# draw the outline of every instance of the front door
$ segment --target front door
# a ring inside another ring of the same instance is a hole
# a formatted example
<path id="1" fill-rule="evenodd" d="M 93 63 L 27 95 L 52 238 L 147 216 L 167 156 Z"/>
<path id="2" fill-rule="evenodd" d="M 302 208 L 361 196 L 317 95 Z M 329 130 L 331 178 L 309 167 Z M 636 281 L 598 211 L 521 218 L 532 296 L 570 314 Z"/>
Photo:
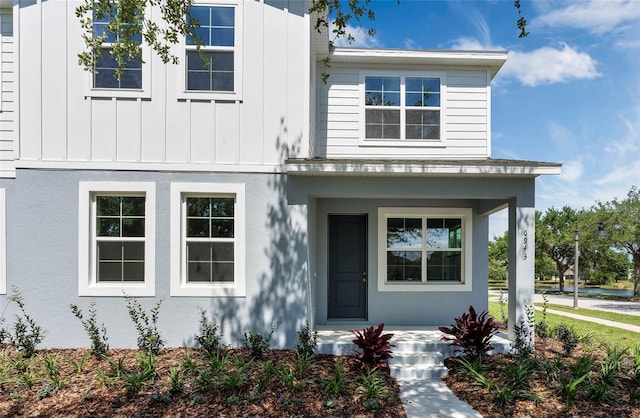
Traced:
<path id="1" fill-rule="evenodd" d="M 328 288 L 328 319 L 348 319 L 367 320 L 367 215 L 329 215 L 328 221 L 329 225 L 329 250 L 328 261 L 329 267 Z"/>

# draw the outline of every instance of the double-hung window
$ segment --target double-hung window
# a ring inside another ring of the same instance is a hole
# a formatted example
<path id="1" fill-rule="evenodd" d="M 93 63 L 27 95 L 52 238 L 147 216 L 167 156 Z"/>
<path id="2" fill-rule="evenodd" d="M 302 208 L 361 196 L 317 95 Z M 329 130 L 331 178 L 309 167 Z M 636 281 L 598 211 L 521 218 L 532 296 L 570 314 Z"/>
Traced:
<path id="1" fill-rule="evenodd" d="M 116 77 L 116 71 L 118 67 L 118 62 L 112 54 L 116 42 L 125 38 L 141 45 L 142 39 L 141 34 L 133 31 L 131 27 L 124 24 L 120 27 L 113 27 L 111 17 L 116 13 L 122 13 L 117 4 L 113 4 L 109 13 L 94 9 L 93 14 L 93 37 L 101 40 L 100 54 L 96 58 L 95 67 L 91 79 L 89 96 L 108 97 L 150 97 L 150 66 L 149 62 L 150 56 L 148 49 L 140 46 L 138 56 L 124 56 L 124 65 L 121 69 L 120 78 Z"/>
<path id="2" fill-rule="evenodd" d="M 442 139 L 441 132 L 442 119 L 441 114 L 441 76 L 369 75 L 363 75 L 364 103 L 364 140 L 373 143 L 378 142 L 383 144 L 392 141 L 405 141 L 411 144 L 415 143 L 438 142 Z"/>
<path id="3" fill-rule="evenodd" d="M 133 296 L 149 296 L 154 294 L 154 246 L 155 188 L 153 183 L 119 183 L 103 182 L 91 183 L 81 182 L 80 187 L 80 246 L 79 287 L 81 296 L 120 296 L 124 292 Z"/>
<path id="4" fill-rule="evenodd" d="M 199 26 L 194 31 L 196 36 L 188 35 L 185 40 L 184 78 L 184 90 L 181 96 L 186 98 L 223 99 L 239 99 L 241 92 L 241 71 L 242 55 L 240 50 L 242 41 L 242 7 L 241 3 L 231 1 L 211 2 L 197 1 L 189 10 L 191 18 L 197 20 Z"/>
<path id="5" fill-rule="evenodd" d="M 171 185 L 171 243 L 172 247 L 171 260 L 171 295 L 176 296 L 245 296 L 244 258 L 244 184 L 177 183 Z"/>
<path id="6" fill-rule="evenodd" d="M 114 43 L 124 36 L 130 36 L 136 43 L 141 43 L 141 37 L 139 33 L 130 35 L 123 31 L 118 31 L 114 32 L 109 30 L 110 16 L 106 13 L 101 13 L 97 10 L 94 10 L 93 27 L 93 32 L 94 38 L 100 37 L 104 38 L 102 43 L 101 54 L 97 57 L 93 84 L 94 88 L 119 89 L 142 89 L 142 62 L 136 57 L 125 57 L 125 65 L 122 70 L 120 79 L 116 78 L 115 76 L 118 65 L 115 57 L 111 54 Z M 117 4 L 111 7 L 117 8 Z"/>
<path id="7" fill-rule="evenodd" d="M 471 283 L 466 273 L 470 272 L 471 254 L 471 215 L 468 209 L 451 208 L 447 209 L 409 208 L 379 208 L 379 284 L 380 290 L 398 290 L 417 289 L 411 285 L 429 285 L 427 289 L 433 289 L 434 285 L 445 285 L 449 289 L 465 290 Z"/>

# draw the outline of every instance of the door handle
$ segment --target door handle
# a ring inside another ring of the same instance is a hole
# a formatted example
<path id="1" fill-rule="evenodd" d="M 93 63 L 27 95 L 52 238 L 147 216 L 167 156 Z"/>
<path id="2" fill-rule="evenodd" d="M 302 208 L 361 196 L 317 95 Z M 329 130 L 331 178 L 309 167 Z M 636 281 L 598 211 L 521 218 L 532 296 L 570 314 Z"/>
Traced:
<path id="1" fill-rule="evenodd" d="M 362 281 L 365 282 L 366 282 L 367 274 L 368 273 L 364 272 L 362 274 Z"/>

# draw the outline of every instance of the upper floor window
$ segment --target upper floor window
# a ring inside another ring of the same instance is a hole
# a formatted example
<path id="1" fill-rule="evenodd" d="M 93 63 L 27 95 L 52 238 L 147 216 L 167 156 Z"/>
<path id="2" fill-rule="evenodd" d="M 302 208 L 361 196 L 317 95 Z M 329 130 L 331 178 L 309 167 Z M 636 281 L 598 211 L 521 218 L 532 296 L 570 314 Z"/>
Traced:
<path id="1" fill-rule="evenodd" d="M 119 41 L 125 40 L 141 45 L 142 37 L 137 28 L 127 23 L 120 23 L 113 17 L 120 13 L 133 14 L 133 18 L 129 16 L 121 20 L 129 22 L 139 16 L 142 21 L 142 12 L 148 15 L 149 11 L 140 12 L 136 11 L 122 11 L 116 3 L 108 5 L 108 10 L 94 7 L 92 24 L 93 38 L 100 42 L 100 54 L 96 58 L 94 71 L 89 78 L 87 97 L 117 97 L 150 98 L 150 48 L 141 46 L 138 49 L 138 53 L 131 56 L 124 55 L 119 77 L 117 77 L 118 61 L 113 53 Z"/>
<path id="2" fill-rule="evenodd" d="M 142 89 L 142 63 L 138 57 L 125 57 L 124 64 L 119 78 L 116 77 L 117 61 L 111 53 L 113 48 L 113 44 L 123 37 L 128 37 L 135 42 L 140 43 L 142 38 L 139 33 L 130 33 L 124 28 L 114 30 L 109 27 L 111 21 L 109 13 L 104 13 L 98 10 L 94 10 L 93 23 L 93 34 L 94 38 L 103 37 L 101 54 L 97 57 L 93 82 L 93 88 L 118 89 Z M 113 9 L 117 8 L 117 5 L 112 5 Z"/>
<path id="3" fill-rule="evenodd" d="M 224 91 L 234 91 L 235 13 L 234 7 L 208 6 L 192 6 L 191 11 L 191 16 L 199 21 L 200 27 L 195 30 L 197 37 L 202 41 L 202 53 L 196 50 L 196 40 L 191 37 L 187 37 L 187 50 L 186 54 L 187 66 L 186 76 L 187 80 L 187 90 Z"/>
<path id="4" fill-rule="evenodd" d="M 189 34 L 185 40 L 185 50 L 183 84 L 183 90 L 178 96 L 182 98 L 219 99 L 240 99 L 241 92 L 242 40 L 242 3 L 222 0 L 217 2 L 197 1 L 189 10 L 191 18 L 198 20 L 199 27 L 195 29 L 195 36 Z"/>
<path id="5" fill-rule="evenodd" d="M 364 139 L 376 141 L 410 141 L 441 140 L 441 78 L 429 76 L 410 76 L 364 75 Z"/>

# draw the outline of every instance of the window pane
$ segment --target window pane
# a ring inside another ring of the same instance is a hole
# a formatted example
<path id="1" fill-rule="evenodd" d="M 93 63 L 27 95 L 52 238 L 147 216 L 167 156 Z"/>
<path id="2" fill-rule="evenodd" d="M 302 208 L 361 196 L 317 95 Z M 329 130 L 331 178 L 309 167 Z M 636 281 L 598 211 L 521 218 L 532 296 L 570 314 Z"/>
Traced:
<path id="1" fill-rule="evenodd" d="M 203 45 L 211 45 L 210 34 L 210 29 L 207 27 L 201 27 L 199 28 L 194 28 L 194 35 L 199 38 Z M 197 44 L 193 35 L 188 35 L 186 43 L 189 45 L 195 45 Z"/>
<path id="2" fill-rule="evenodd" d="M 98 262 L 97 281 L 100 282 L 122 282 L 122 262 Z"/>
<path id="3" fill-rule="evenodd" d="M 392 139 L 400 139 L 400 111 L 398 110 L 367 109 L 365 112 L 367 138 Z"/>
<path id="4" fill-rule="evenodd" d="M 407 124 L 428 125 L 439 125 L 440 121 L 440 111 L 426 110 L 406 110 L 406 120 Z"/>
<path id="5" fill-rule="evenodd" d="M 420 251 L 387 251 L 387 281 L 421 281 L 421 267 L 422 257 Z"/>
<path id="6" fill-rule="evenodd" d="M 123 248 L 124 260 L 134 261 L 144 261 L 144 242 L 126 242 L 122 244 Z"/>
<path id="7" fill-rule="evenodd" d="M 95 234 L 98 236 L 113 236 L 120 237 L 120 218 L 98 218 L 96 224 L 97 229 Z"/>
<path id="8" fill-rule="evenodd" d="M 234 243 L 211 243 L 212 253 L 212 261 L 234 261 Z"/>
<path id="9" fill-rule="evenodd" d="M 123 281 L 130 282 L 144 282 L 144 262 L 124 262 L 123 265 Z"/>
<path id="10" fill-rule="evenodd" d="M 204 6 L 190 6 L 190 14 L 192 18 L 197 19 L 200 26 L 205 26 L 205 27 L 210 25 L 210 7 Z"/>
<path id="11" fill-rule="evenodd" d="M 210 237 L 209 230 L 209 219 L 187 219 L 187 226 L 186 237 Z"/>
<path id="12" fill-rule="evenodd" d="M 187 259 L 189 262 L 196 261 L 201 261 L 211 262 L 211 243 L 207 242 L 202 243 L 200 242 L 187 242 Z"/>
<path id="13" fill-rule="evenodd" d="M 405 97 L 407 106 L 414 106 L 425 107 L 429 106 L 436 107 L 440 107 L 440 80 L 437 78 L 429 78 L 407 77 L 405 81 L 406 96 Z"/>
<path id="14" fill-rule="evenodd" d="M 102 48 L 102 54 L 96 59 L 96 73 L 94 77 L 94 87 L 99 88 L 133 88 L 138 89 L 142 88 L 142 63 L 136 58 L 126 59 L 120 80 L 115 77 L 115 71 L 118 65 L 115 59 L 110 53 L 110 48 Z"/>
<path id="15" fill-rule="evenodd" d="M 436 251 L 427 253 L 427 281 L 461 281 L 461 251 Z"/>
<path id="16" fill-rule="evenodd" d="M 422 248 L 422 220 L 419 218 L 389 218 L 387 221 L 387 247 L 392 248 L 405 248 L 407 247 Z"/>
<path id="17" fill-rule="evenodd" d="M 431 218 L 427 220 L 427 246 L 430 248 L 461 248 L 462 234 L 462 218 L 437 219 Z"/>
<path id="18" fill-rule="evenodd" d="M 400 106 L 400 77 L 365 77 L 365 104 L 379 106 Z"/>
<path id="19" fill-rule="evenodd" d="M 144 216 L 145 212 L 145 197 L 121 197 L 122 207 L 122 215 L 127 216 Z"/>
<path id="20" fill-rule="evenodd" d="M 211 224 L 211 237 L 222 238 L 234 238 L 234 220 L 212 219 Z"/>
<path id="21" fill-rule="evenodd" d="M 211 198 L 212 216 L 217 217 L 234 217 L 234 205 L 235 199 L 231 198 Z"/>
<path id="22" fill-rule="evenodd" d="M 187 282 L 209 282 L 211 278 L 211 263 L 207 262 L 187 262 Z"/>
<path id="23" fill-rule="evenodd" d="M 120 216 L 120 199 L 115 196 L 96 196 L 96 208 L 98 216 Z"/>
<path id="24" fill-rule="evenodd" d="M 204 54 L 206 58 L 210 60 L 210 65 L 207 69 L 198 52 L 190 50 L 187 54 L 187 90 L 194 90 L 219 91 L 233 91 L 234 87 L 234 52 L 219 52 L 205 51 Z"/>
<path id="25" fill-rule="evenodd" d="M 234 7 L 214 7 L 212 11 L 212 26 L 220 26 L 233 27 L 235 18 L 234 13 Z"/>
<path id="26" fill-rule="evenodd" d="M 144 218 L 122 218 L 122 237 L 145 237 L 145 222 Z"/>
<path id="27" fill-rule="evenodd" d="M 210 213 L 210 205 L 209 207 L 210 199 L 208 198 L 201 198 L 187 197 L 186 200 L 187 212 L 187 216 L 192 217 L 209 217 Z"/>
<path id="28" fill-rule="evenodd" d="M 417 110 L 414 109 L 406 111 L 406 139 L 439 139 L 440 135 L 440 131 L 439 127 L 440 121 L 440 111 L 426 110 Z"/>
<path id="29" fill-rule="evenodd" d="M 212 263 L 212 281 L 219 282 L 234 282 L 234 263 Z"/>
<path id="30" fill-rule="evenodd" d="M 123 251 L 121 242 L 97 242 L 97 259 L 100 261 L 121 261 L 123 257 Z"/>
<path id="31" fill-rule="evenodd" d="M 215 46 L 234 46 L 234 28 L 233 27 L 229 28 L 212 28 L 211 33 L 211 38 L 210 45 Z"/>

